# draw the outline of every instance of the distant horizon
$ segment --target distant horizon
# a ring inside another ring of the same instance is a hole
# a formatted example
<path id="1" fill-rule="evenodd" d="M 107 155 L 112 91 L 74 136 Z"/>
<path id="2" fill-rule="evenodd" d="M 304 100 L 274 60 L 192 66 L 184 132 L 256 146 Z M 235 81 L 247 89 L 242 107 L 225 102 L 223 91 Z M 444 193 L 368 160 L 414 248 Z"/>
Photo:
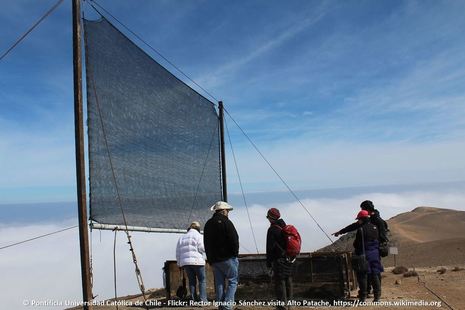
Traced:
<path id="1" fill-rule="evenodd" d="M 428 182 L 415 184 L 359 186 L 320 189 L 300 190 L 293 190 L 299 199 L 308 201 L 319 200 L 339 200 L 350 199 L 354 197 L 359 197 L 363 200 L 367 199 L 374 200 L 371 196 L 379 194 L 427 193 L 461 193 L 465 187 L 465 181 L 456 181 L 454 182 Z M 4 203 L 0 204 L 0 211 L 4 215 L 0 221 L 0 225 L 5 224 L 10 225 L 14 224 L 19 225 L 34 223 L 54 223 L 65 220 L 73 220 L 77 219 L 77 201 L 52 201 L 50 202 Z M 249 208 L 255 205 L 270 206 L 274 206 L 282 204 L 297 203 L 297 201 L 289 191 L 270 191 L 268 192 L 252 192 L 246 193 L 246 201 Z M 241 193 L 229 193 L 228 195 L 230 204 L 239 209 L 245 208 L 243 198 Z M 357 209 L 359 205 L 355 205 L 354 208 Z M 89 201 L 87 205 L 89 210 Z M 433 205 L 430 207 L 437 207 Z"/>
<path id="2" fill-rule="evenodd" d="M 295 189 L 291 189 L 296 193 L 315 193 L 319 195 L 324 195 L 325 193 L 343 191 L 347 195 L 351 195 L 346 191 L 352 189 L 356 192 L 363 190 L 380 190 L 384 191 L 389 190 L 389 191 L 398 190 L 413 190 L 429 188 L 435 186 L 440 186 L 440 188 L 446 189 L 448 185 L 463 186 L 465 187 L 465 180 L 458 180 L 456 181 L 426 182 L 416 183 L 394 184 L 365 185 L 339 186 L 335 187 L 309 188 L 305 189 L 301 188 Z M 59 200 L 55 201 L 51 200 L 52 201 L 35 201 L 0 202 L 0 206 L 20 205 L 39 204 L 49 204 L 72 203 L 77 203 L 77 200 Z M 290 193 L 287 189 L 278 190 L 274 190 L 250 191 L 245 194 L 247 195 L 276 194 Z M 241 191 L 235 191 L 233 192 L 228 192 L 228 196 L 242 196 Z"/>

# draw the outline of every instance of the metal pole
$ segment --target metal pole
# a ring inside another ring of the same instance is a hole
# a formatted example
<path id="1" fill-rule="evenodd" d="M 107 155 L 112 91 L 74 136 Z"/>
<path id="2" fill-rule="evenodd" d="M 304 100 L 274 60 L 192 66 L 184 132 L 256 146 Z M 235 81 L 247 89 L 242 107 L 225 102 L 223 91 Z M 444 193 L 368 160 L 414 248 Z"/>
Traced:
<path id="1" fill-rule="evenodd" d="M 227 197 L 227 188 L 226 167 L 226 161 L 225 150 L 224 129 L 224 111 L 223 102 L 221 101 L 220 100 L 218 104 L 219 108 L 220 132 L 220 140 L 221 156 L 222 178 L 223 200 L 223 201 L 227 202 L 228 198 Z"/>
<path id="2" fill-rule="evenodd" d="M 112 224 L 104 224 L 93 222 L 90 225 L 91 229 L 107 230 L 116 231 L 114 230 L 121 231 L 132 231 L 143 232 L 166 233 L 180 233 L 184 234 L 186 233 L 186 229 L 180 229 L 158 228 L 154 228 L 139 226 L 114 225 Z"/>
<path id="3" fill-rule="evenodd" d="M 81 43 L 81 19 L 80 0 L 72 0 L 73 44 L 73 66 L 74 88 L 74 104 L 75 126 L 75 143 L 76 165 L 77 191 L 79 231 L 82 281 L 83 297 L 84 304 L 83 309 L 88 310 L 92 309 L 91 302 L 93 298 L 92 294 L 89 253 L 89 240 L 87 222 L 86 189 L 85 174 L 84 149 L 83 111 L 82 86 L 82 66 Z"/>

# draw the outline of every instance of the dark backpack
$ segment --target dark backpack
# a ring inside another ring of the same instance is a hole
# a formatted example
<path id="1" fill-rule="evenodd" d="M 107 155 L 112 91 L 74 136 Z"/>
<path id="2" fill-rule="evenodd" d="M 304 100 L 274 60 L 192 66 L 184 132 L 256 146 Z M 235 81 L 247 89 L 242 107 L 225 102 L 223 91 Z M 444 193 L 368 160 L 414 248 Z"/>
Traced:
<path id="1" fill-rule="evenodd" d="M 276 226 L 280 228 L 282 233 L 285 240 L 285 248 L 284 250 L 286 257 L 293 258 L 294 258 L 300 253 L 301 249 L 301 238 L 299 233 L 296 228 L 292 225 L 287 225 L 283 227 L 276 225 Z"/>
<path id="2" fill-rule="evenodd" d="M 389 242 L 389 239 L 387 234 L 388 230 L 388 226 L 386 222 L 380 217 L 379 212 L 375 212 L 375 213 L 370 219 L 370 220 L 373 224 L 377 226 L 379 234 L 379 242 L 381 243 L 385 243 Z"/>

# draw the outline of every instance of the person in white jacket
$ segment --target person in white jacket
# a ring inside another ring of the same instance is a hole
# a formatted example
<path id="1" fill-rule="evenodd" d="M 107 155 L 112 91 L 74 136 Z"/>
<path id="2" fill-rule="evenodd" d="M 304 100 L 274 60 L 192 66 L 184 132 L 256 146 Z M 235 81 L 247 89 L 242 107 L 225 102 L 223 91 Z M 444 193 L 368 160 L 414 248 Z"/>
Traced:
<path id="1" fill-rule="evenodd" d="M 199 300 L 203 302 L 207 302 L 206 291 L 205 261 L 204 257 L 205 251 L 203 240 L 203 237 L 200 233 L 200 223 L 196 221 L 193 221 L 188 229 L 187 233 L 179 238 L 176 249 L 176 253 L 177 265 L 185 270 L 188 278 L 191 295 L 194 300 Z M 199 283 L 199 295 L 197 295 L 196 288 L 197 279 Z"/>

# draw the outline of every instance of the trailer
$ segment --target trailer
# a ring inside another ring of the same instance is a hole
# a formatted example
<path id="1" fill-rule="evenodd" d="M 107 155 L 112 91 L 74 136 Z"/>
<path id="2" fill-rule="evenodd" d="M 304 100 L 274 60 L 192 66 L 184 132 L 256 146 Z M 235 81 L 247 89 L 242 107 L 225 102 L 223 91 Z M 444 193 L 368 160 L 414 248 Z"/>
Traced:
<path id="1" fill-rule="evenodd" d="M 294 293 L 293 300 L 344 300 L 350 297 L 350 291 L 357 288 L 355 274 L 351 265 L 351 252 L 313 252 L 311 253 L 301 253 L 295 261 L 293 281 Z M 256 300 L 275 300 L 273 280 L 268 273 L 265 254 L 245 254 L 239 256 L 239 281 L 235 299 L 249 301 Z M 167 299 L 182 298 L 185 296 L 179 296 L 179 287 L 188 287 L 187 275 L 179 269 L 174 260 L 165 261 L 164 270 L 164 285 Z M 207 262 L 206 266 L 207 294 L 208 299 L 213 300 L 215 296 L 214 289 L 214 279 L 211 267 Z"/>

